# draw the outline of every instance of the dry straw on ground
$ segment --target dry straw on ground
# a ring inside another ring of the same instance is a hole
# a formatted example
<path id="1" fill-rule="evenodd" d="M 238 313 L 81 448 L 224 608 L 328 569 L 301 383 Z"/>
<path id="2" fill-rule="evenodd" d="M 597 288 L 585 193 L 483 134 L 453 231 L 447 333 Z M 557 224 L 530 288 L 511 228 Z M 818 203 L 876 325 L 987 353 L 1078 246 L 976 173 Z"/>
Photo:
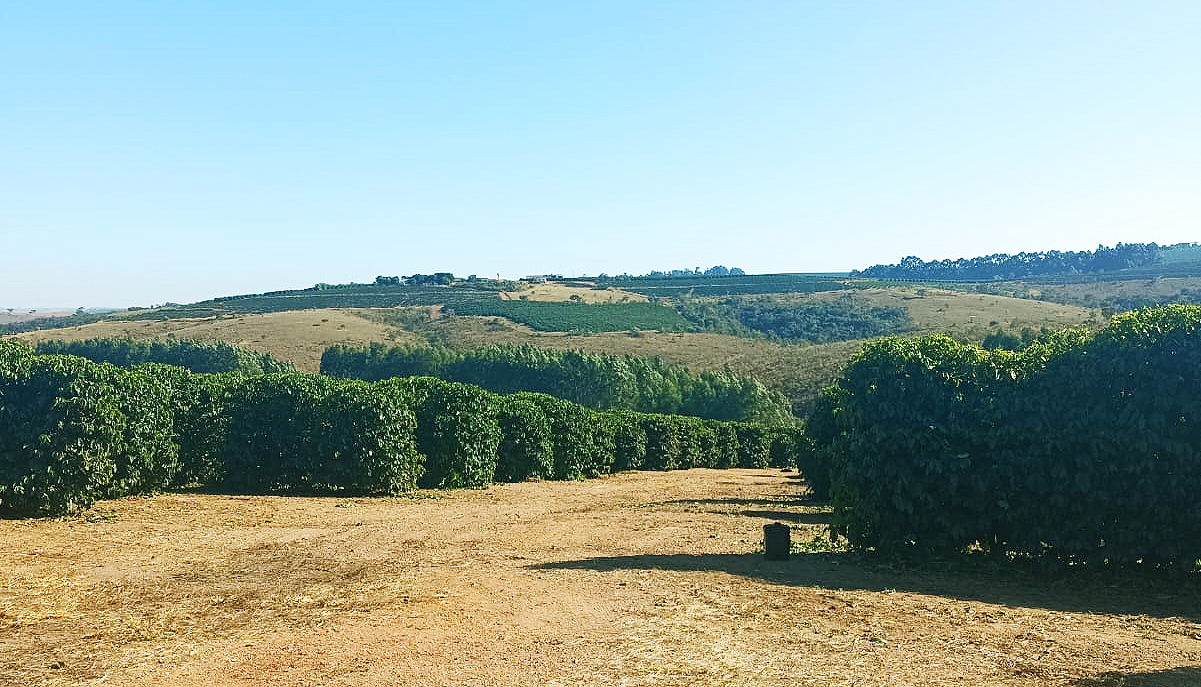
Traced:
<path id="1" fill-rule="evenodd" d="M 83 518 L 0 522 L 0 684 L 25 685 L 453 685 L 1022 685 L 1080 687 L 1201 684 L 1201 620 L 1196 589 L 1147 580 L 1047 579 L 981 566 L 946 564 L 907 568 L 837 552 L 798 554 L 782 564 L 765 561 L 759 552 L 763 523 L 787 521 L 800 548 L 818 550 L 826 510 L 806 501 L 799 481 L 779 471 L 695 471 L 629 474 L 578 483 L 530 483 L 440 494 L 424 499 L 354 499 L 169 495 L 104 502 Z"/>

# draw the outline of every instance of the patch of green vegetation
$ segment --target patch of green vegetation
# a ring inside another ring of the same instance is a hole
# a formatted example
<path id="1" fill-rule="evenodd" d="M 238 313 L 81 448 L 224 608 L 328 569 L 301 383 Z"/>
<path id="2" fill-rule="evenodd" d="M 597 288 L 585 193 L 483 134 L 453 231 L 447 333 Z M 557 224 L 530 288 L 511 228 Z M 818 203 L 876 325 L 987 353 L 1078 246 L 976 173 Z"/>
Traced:
<path id="1" fill-rule="evenodd" d="M 448 314 L 490 317 L 503 317 L 541 331 L 591 333 L 637 330 L 683 331 L 689 328 L 689 322 L 674 309 L 650 303 L 628 303 L 594 304 L 574 302 L 555 302 L 489 299 L 449 303 L 443 311 Z"/>
<path id="2" fill-rule="evenodd" d="M 846 289 L 844 281 L 846 275 L 841 273 L 790 273 L 780 274 L 716 276 L 666 277 L 638 277 L 620 276 L 607 279 L 603 283 L 628 291 L 654 297 L 680 298 L 685 297 L 709 297 L 777 293 L 808 293 Z"/>

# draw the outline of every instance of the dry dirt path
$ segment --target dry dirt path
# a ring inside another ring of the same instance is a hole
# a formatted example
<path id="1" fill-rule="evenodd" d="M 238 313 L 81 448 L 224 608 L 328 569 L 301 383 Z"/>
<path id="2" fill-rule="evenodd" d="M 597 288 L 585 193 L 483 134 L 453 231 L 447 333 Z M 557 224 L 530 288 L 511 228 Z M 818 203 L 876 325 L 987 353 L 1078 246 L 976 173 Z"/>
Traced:
<path id="1" fill-rule="evenodd" d="M 580 483 L 531 483 L 438 494 L 422 499 L 357 499 L 172 495 L 103 502 L 87 518 L 0 522 L 0 684 L 193 686 L 540 685 L 906 685 L 1194 686 L 1201 684 L 1201 611 L 1197 594 L 1159 582 L 1135 586 L 1100 580 L 1049 581 L 961 565 L 894 568 L 845 554 L 794 555 L 787 563 L 769 563 L 758 552 L 763 524 L 779 519 L 792 523 L 794 541 L 814 536 L 827 516 L 798 496 L 803 489 L 787 472 L 692 470 L 668 473 L 631 473 Z"/>

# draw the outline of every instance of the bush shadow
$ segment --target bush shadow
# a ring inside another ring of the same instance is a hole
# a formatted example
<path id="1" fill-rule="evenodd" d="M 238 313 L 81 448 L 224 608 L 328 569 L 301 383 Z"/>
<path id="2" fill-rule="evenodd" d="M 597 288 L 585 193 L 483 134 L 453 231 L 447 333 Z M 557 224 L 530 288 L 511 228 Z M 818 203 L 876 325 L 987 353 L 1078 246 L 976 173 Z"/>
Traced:
<path id="1" fill-rule="evenodd" d="M 739 514 L 747 517 L 760 518 L 800 524 L 817 525 L 831 525 L 832 514 L 827 512 L 807 512 L 760 510 L 745 510 Z"/>
<path id="2" fill-rule="evenodd" d="M 1180 667 L 1171 669 L 1133 673 L 1115 672 L 1109 672 L 1094 676 L 1080 679 L 1071 683 L 1071 687 L 1195 687 L 1201 684 L 1201 667 Z"/>
<path id="3" fill-rule="evenodd" d="M 902 591 L 962 600 L 1068 612 L 1175 617 L 1201 623 L 1201 575 L 1174 577 L 1150 571 L 1074 571 L 1055 574 L 1040 573 L 1019 565 L 966 558 L 922 563 L 900 563 L 870 554 L 840 552 L 793 554 L 785 561 L 769 561 L 761 554 L 671 554 L 598 557 L 528 566 L 536 570 L 568 569 L 601 571 L 648 570 L 691 572 L 722 572 L 752 580 L 787 586 L 876 592 Z"/>

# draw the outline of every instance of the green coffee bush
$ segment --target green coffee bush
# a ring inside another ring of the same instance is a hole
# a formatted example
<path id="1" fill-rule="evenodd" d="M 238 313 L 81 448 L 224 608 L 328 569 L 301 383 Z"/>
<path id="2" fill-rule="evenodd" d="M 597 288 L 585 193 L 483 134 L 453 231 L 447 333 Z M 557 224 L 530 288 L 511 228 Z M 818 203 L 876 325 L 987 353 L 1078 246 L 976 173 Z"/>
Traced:
<path id="1" fill-rule="evenodd" d="M 9 349 L 8 360 L 19 359 L 0 379 L 0 511 L 10 515 L 56 515 L 89 507 L 96 499 L 157 490 L 166 487 L 177 469 L 177 455 L 172 438 L 170 413 L 165 403 L 166 389 L 147 376 L 69 356 L 38 356 L 30 359 Z"/>
<path id="2" fill-rule="evenodd" d="M 550 479 L 554 474 L 554 448 L 550 422 L 539 406 L 527 399 L 512 397 L 501 397 L 497 418 L 502 438 L 498 449 L 497 466 L 494 480 L 498 482 L 517 482 L 529 479 Z"/>
<path id="3" fill-rule="evenodd" d="M 412 398 L 412 406 L 417 418 L 417 449 L 425 458 L 425 473 L 418 483 L 424 488 L 440 488 L 483 487 L 491 483 L 496 470 L 501 434 L 497 419 L 497 397 L 479 387 L 427 377 L 413 377 L 379 382 L 386 388 L 407 388 Z"/>

